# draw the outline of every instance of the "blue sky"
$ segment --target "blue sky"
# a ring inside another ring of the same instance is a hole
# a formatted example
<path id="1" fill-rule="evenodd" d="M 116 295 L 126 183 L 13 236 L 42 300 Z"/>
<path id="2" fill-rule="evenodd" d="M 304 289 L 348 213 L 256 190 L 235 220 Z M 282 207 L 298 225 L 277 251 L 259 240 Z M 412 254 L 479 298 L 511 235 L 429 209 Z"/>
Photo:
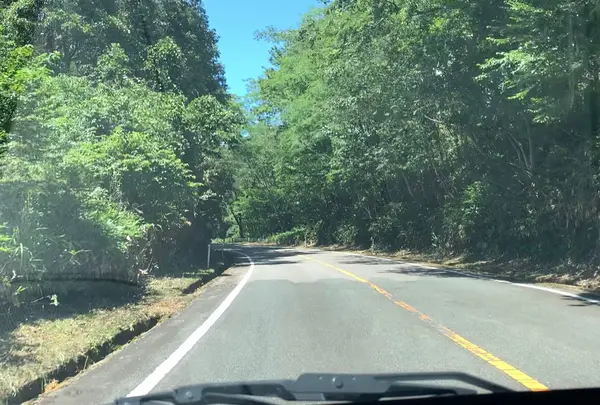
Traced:
<path id="1" fill-rule="evenodd" d="M 246 79 L 258 77 L 269 64 L 269 51 L 271 44 L 253 39 L 255 32 L 260 31 L 270 26 L 280 29 L 292 28 L 297 27 L 301 20 L 302 15 L 312 7 L 317 7 L 321 5 L 317 0 L 204 0 L 204 4 L 209 20 L 210 27 L 216 30 L 219 38 L 220 61 L 224 63 L 229 91 L 240 96 L 246 94 Z"/>

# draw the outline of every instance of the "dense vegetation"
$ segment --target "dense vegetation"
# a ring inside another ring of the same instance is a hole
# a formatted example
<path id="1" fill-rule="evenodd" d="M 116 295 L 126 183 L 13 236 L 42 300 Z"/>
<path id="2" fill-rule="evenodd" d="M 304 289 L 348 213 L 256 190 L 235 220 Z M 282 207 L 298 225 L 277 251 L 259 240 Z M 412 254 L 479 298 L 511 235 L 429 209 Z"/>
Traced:
<path id="1" fill-rule="evenodd" d="M 230 215 L 231 233 L 256 238 L 279 233 L 281 241 L 302 241 L 450 252 L 464 252 L 550 260 L 597 261 L 600 233 L 598 148 L 600 144 L 600 8 L 596 0 L 491 0 L 334 0 L 304 18 L 300 28 L 281 32 L 270 30 L 263 35 L 273 41 L 272 67 L 257 81 L 252 106 L 253 122 L 243 146 L 236 198 Z"/>
<path id="2" fill-rule="evenodd" d="M 517 0 L 334 0 L 305 16 L 299 29 L 284 31 L 267 30 L 262 36 L 273 42 L 272 65 L 256 83 L 246 106 L 252 122 L 241 137 L 245 116 L 227 93 L 215 39 L 200 0 L 0 0 L 0 278 L 5 285 L 15 280 L 47 278 L 113 278 L 135 282 L 141 273 L 197 260 L 209 239 L 223 233 L 223 217 L 228 214 L 229 235 L 260 238 L 276 234 L 280 243 L 310 242 L 526 257 L 547 260 L 597 261 L 600 238 L 600 150 L 600 9 L 595 1 Z"/>
<path id="3" fill-rule="evenodd" d="M 0 0 L 0 153 L 0 282 L 15 286 L 19 280 L 98 278 L 136 282 L 141 273 L 197 260 L 222 221 L 233 185 L 232 171 L 226 161 L 232 147 L 239 143 L 242 112 L 226 93 L 223 70 L 218 61 L 215 33 L 209 28 L 201 0 Z"/>

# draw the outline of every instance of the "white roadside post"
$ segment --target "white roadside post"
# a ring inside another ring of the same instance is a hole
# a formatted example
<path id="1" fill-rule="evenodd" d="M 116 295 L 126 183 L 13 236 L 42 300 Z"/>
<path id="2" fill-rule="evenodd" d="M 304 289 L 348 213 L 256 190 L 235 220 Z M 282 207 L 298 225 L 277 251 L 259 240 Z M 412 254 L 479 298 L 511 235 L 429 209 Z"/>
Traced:
<path id="1" fill-rule="evenodd" d="M 210 241 L 208 245 L 207 262 L 207 267 L 205 268 L 210 269 L 210 261 L 211 249 L 211 245 Z"/>

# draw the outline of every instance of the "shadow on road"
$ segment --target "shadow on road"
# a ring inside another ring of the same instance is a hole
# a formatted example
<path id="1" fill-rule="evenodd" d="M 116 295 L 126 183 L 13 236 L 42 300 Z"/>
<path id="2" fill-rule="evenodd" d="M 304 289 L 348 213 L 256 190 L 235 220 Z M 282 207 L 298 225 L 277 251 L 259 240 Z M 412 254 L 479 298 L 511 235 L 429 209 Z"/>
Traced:
<path id="1" fill-rule="evenodd" d="M 383 274 L 396 274 L 401 275 L 429 277 L 448 278 L 470 278 L 477 279 L 481 281 L 492 281 L 497 280 L 514 281 L 507 277 L 498 276 L 494 275 L 489 277 L 484 275 L 480 277 L 476 274 L 471 275 L 466 272 L 462 272 L 458 270 L 453 270 L 440 268 L 432 269 L 423 268 L 406 262 L 398 261 L 393 262 L 386 260 L 376 258 L 364 257 L 352 257 L 340 260 L 340 263 L 350 265 L 354 264 L 370 266 L 379 266 L 382 268 L 376 273 Z M 564 296 L 560 296 L 564 300 L 570 301 L 569 306 L 576 307 L 581 307 L 600 306 L 600 295 L 598 295 L 583 292 L 575 293 L 578 297 Z M 530 284 L 534 285 L 539 284 L 534 282 L 520 282 L 523 284 Z"/>
<path id="2" fill-rule="evenodd" d="M 311 252 L 302 252 L 274 247 L 266 247 L 231 245 L 226 248 L 232 249 L 231 250 L 243 252 L 251 257 L 255 264 L 263 266 L 268 265 L 276 265 L 293 264 L 298 263 L 298 259 L 294 260 L 289 259 L 302 255 L 308 256 L 315 253 Z M 247 259 L 240 255 L 238 258 L 237 263 L 239 265 L 247 264 Z"/>
<path id="3" fill-rule="evenodd" d="M 351 265 L 355 264 L 362 265 L 374 265 L 388 267 L 384 270 L 378 271 L 378 273 L 386 273 L 408 275 L 413 275 L 434 277 L 455 278 L 470 278 L 470 276 L 466 274 L 461 274 L 456 271 L 441 269 L 428 269 L 405 262 L 397 261 L 392 262 L 387 260 L 365 257 L 354 257 L 340 260 L 341 265 Z"/>
<path id="4" fill-rule="evenodd" d="M 577 297 L 566 296 L 562 296 L 562 299 L 565 300 L 570 301 L 569 306 L 574 307 L 581 307 L 600 306 L 600 297 L 589 294 L 582 293 L 577 295 Z M 595 301 L 589 301 L 585 299 L 590 299 Z"/>
<path id="5" fill-rule="evenodd" d="M 447 271 L 440 269 L 424 269 L 414 266 L 401 269 L 389 270 L 382 271 L 378 273 L 387 273 L 408 275 L 423 276 L 432 277 L 455 278 L 472 278 L 467 275 L 460 274 L 455 272 Z"/>

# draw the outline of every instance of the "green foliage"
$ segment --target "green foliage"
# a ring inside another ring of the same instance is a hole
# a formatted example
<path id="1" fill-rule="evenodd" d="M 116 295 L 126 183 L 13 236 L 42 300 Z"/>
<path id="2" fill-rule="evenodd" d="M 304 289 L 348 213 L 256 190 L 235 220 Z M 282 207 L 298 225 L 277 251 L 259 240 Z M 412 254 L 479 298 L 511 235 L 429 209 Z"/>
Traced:
<path id="1" fill-rule="evenodd" d="M 133 76 L 142 80 L 154 89 L 160 91 L 180 91 L 189 99 L 209 94 L 217 96 L 221 102 L 225 100 L 225 86 L 222 67 L 217 61 L 216 33 L 209 29 L 205 12 L 201 1 L 169 1 L 165 0 L 129 1 L 108 0 L 94 1 L 55 0 L 45 3 L 41 20 L 35 34 L 35 43 L 40 45 L 41 51 L 48 52 L 58 51 L 62 57 L 55 67 L 59 72 L 81 75 L 93 75 L 100 58 L 111 44 L 118 44 L 129 61 L 129 68 Z"/>
<path id="2" fill-rule="evenodd" d="M 496 196 L 490 196 L 485 184 L 480 181 L 476 181 L 465 188 L 459 198 L 450 200 L 446 204 L 442 210 L 441 223 L 442 221 L 442 234 L 445 238 L 445 247 L 457 250 L 473 250 L 485 246 L 489 243 L 494 243 L 494 220 L 490 216 L 492 212 L 486 212 L 490 204 Z"/>
<path id="3" fill-rule="evenodd" d="M 0 282 L 11 284 L 27 279 L 107 278 L 132 282 L 139 281 L 140 275 L 160 265 L 165 271 L 181 262 L 200 259 L 223 218 L 233 185 L 233 173 L 227 165 L 231 151 L 239 142 L 239 126 L 244 122 L 238 106 L 226 97 L 221 65 L 217 63 L 216 37 L 208 27 L 201 2 L 143 1 L 51 1 L 17 0 L 0 2 L 0 220 Z"/>
<path id="4" fill-rule="evenodd" d="M 341 223 L 335 231 L 333 236 L 336 243 L 343 245 L 352 245 L 356 240 L 358 235 L 358 231 L 355 225 L 351 223 Z"/>
<path id="5" fill-rule="evenodd" d="M 112 134 L 95 143 L 81 143 L 67 153 L 64 158 L 65 177 L 69 180 L 71 189 L 85 188 L 90 189 L 98 188 L 119 197 L 131 211 L 137 212 L 148 223 L 167 229 L 171 226 L 178 226 L 186 221 L 186 215 L 190 215 L 197 200 L 199 186 L 189 169 L 176 155 L 173 150 L 163 148 L 162 142 L 157 142 L 148 134 L 136 132 L 127 133 L 118 127 Z"/>
<path id="6" fill-rule="evenodd" d="M 307 230 L 304 228 L 294 228 L 292 230 L 273 235 L 268 238 L 268 242 L 273 243 L 278 245 L 289 246 L 296 246 L 305 244 L 308 242 L 307 237 Z"/>
<path id="7" fill-rule="evenodd" d="M 130 66 L 130 60 L 122 47 L 118 44 L 113 43 L 98 59 L 97 72 L 99 82 L 112 82 L 119 83 L 133 76 Z"/>
<path id="8" fill-rule="evenodd" d="M 326 2 L 326 6 L 305 16 L 299 28 L 281 32 L 269 31 L 262 35 L 273 42 L 272 65 L 254 84 L 255 92 L 249 101 L 253 122 L 238 155 L 238 180 L 231 220 L 251 238 L 287 232 L 297 228 L 313 229 L 318 243 L 338 243 L 380 247 L 528 256 L 543 260 L 598 260 L 600 223 L 597 213 L 600 115 L 600 12 L 595 1 L 496 0 L 489 2 L 430 0 L 417 2 L 398 0 L 382 2 L 356 0 Z"/>

